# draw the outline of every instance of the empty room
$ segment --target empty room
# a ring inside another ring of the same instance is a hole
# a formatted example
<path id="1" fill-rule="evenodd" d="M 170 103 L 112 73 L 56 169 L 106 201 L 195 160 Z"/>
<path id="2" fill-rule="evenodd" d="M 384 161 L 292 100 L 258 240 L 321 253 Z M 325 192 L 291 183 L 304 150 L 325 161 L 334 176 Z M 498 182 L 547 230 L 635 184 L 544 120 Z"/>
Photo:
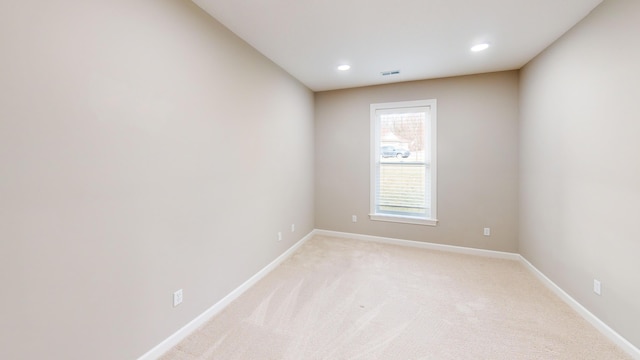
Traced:
<path id="1" fill-rule="evenodd" d="M 367 359 L 640 359 L 640 106 L 640 47 L 640 0 L 469 0 L 327 1 L 139 0 L 85 1 L 0 1 L 0 358 L 6 360 Z"/>

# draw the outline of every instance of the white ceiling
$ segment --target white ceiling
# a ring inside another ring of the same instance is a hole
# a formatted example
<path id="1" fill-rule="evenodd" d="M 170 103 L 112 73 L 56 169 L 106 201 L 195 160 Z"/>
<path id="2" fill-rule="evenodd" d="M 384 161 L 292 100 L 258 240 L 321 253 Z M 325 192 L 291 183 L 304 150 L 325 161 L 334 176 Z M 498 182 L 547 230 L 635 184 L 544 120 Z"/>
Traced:
<path id="1" fill-rule="evenodd" d="M 314 91 L 319 91 L 404 81 L 435 78 L 507 70 L 519 69 L 587 15 L 601 0 L 268 0 L 192 0 L 236 34 Z M 474 53 L 469 51 L 471 45 L 486 41 L 492 46 L 484 52 Z M 351 65 L 351 70 L 342 73 L 335 68 L 344 63 Z M 380 72 L 399 70 L 401 74 L 383 77 Z"/>

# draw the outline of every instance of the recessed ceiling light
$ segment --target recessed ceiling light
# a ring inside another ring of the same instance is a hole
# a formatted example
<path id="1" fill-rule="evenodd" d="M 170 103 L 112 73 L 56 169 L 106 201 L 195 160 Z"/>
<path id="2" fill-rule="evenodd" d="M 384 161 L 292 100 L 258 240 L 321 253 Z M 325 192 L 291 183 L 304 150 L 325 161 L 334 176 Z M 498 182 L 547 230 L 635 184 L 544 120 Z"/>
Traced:
<path id="1" fill-rule="evenodd" d="M 349 65 L 346 64 L 338 66 L 338 70 L 342 71 L 346 71 L 350 69 L 352 67 Z"/>
<path id="2" fill-rule="evenodd" d="M 481 43 L 483 44 L 478 44 L 472 47 L 471 46 L 471 51 L 476 52 L 482 51 L 487 49 L 488 47 L 489 49 L 489 44 L 487 43 Z"/>

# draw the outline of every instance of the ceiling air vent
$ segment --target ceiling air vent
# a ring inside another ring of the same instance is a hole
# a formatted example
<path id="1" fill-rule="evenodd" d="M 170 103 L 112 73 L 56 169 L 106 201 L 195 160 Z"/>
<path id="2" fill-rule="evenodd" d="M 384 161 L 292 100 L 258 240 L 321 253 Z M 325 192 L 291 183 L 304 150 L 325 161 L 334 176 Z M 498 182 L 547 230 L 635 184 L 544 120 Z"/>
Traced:
<path id="1" fill-rule="evenodd" d="M 400 70 L 395 70 L 391 71 L 387 71 L 381 72 L 382 76 L 386 76 L 397 75 L 400 73 Z"/>

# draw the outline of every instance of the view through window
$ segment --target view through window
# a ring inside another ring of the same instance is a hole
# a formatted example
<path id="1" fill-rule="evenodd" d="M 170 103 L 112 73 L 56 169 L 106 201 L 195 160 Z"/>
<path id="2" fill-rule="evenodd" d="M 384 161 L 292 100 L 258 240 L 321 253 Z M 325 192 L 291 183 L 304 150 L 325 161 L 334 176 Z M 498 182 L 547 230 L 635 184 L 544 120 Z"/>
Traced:
<path id="1" fill-rule="evenodd" d="M 432 225 L 436 224 L 436 183 L 435 170 L 436 156 L 435 130 L 436 100 L 424 100 L 422 101 L 401 102 L 371 105 L 372 136 L 371 215 L 372 220 L 394 221 Z"/>

